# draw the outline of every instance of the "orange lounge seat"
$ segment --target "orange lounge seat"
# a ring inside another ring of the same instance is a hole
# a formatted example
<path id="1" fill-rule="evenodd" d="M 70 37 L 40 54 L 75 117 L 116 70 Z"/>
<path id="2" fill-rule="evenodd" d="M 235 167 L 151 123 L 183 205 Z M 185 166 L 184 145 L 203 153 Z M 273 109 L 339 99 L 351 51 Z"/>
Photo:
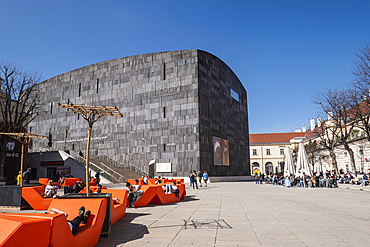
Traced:
<path id="1" fill-rule="evenodd" d="M 156 186 L 143 185 L 140 190 L 144 191 L 143 192 L 138 200 L 134 202 L 134 206 L 137 207 L 144 207 L 148 205 L 156 195 L 157 191 L 157 190 Z M 128 205 L 128 201 L 127 199 L 127 204 L 125 205 Z"/>
<path id="2" fill-rule="evenodd" d="M 64 188 L 64 186 L 68 185 L 69 186 L 72 188 L 77 181 L 82 181 L 82 178 L 65 178 L 65 179 L 61 187 Z"/>
<path id="3" fill-rule="evenodd" d="M 90 209 L 91 213 L 88 223 L 85 225 L 81 225 L 77 233 L 73 235 L 69 227 L 66 217 L 62 214 L 46 214 L 46 217 L 52 217 L 52 225 L 50 239 L 50 247 L 66 247 L 64 246 L 72 247 L 94 246 L 98 243 L 103 224 L 105 218 L 107 202 L 107 198 L 95 198 L 93 199 L 85 198 L 83 199 L 63 199 L 53 200 L 49 207 L 48 212 L 50 212 L 50 209 L 55 208 L 67 213 L 68 215 L 68 220 L 72 220 L 78 215 L 78 211 L 81 206 L 85 206 L 86 211 Z M 54 215 L 61 216 L 56 218 Z"/>
<path id="4" fill-rule="evenodd" d="M 112 195 L 112 199 L 115 198 L 119 198 L 119 200 L 118 202 L 114 204 L 113 201 L 114 200 L 111 200 L 112 204 L 111 205 L 111 225 L 115 224 L 116 222 L 125 216 L 126 208 L 128 203 L 127 200 L 127 190 L 117 189 L 102 189 L 102 193 L 111 193 Z"/>
<path id="5" fill-rule="evenodd" d="M 48 184 L 49 178 L 39 178 L 39 183 L 46 186 Z"/>
<path id="6" fill-rule="evenodd" d="M 47 210 L 53 198 L 45 198 L 40 195 L 45 191 L 45 187 L 46 186 L 42 185 L 40 186 L 26 187 L 22 187 L 22 196 L 27 202 L 34 210 Z"/>
<path id="7" fill-rule="evenodd" d="M 179 197 L 178 199 L 175 195 L 175 193 L 169 194 L 165 194 L 165 192 L 162 187 L 163 186 L 157 185 L 157 192 L 156 196 L 152 199 L 151 203 L 158 204 L 166 204 L 179 201 L 180 199 L 184 199 L 185 193 L 185 186 L 184 184 L 180 184 L 178 185 L 179 191 Z"/>
<path id="8" fill-rule="evenodd" d="M 3 213 L 0 216 L 0 223 L 1 227 L 0 236 L 0 246 L 8 247 L 15 246 L 23 246 L 34 247 L 49 246 L 50 234 L 50 220 L 43 218 L 34 218 L 26 216 L 15 215 Z"/>

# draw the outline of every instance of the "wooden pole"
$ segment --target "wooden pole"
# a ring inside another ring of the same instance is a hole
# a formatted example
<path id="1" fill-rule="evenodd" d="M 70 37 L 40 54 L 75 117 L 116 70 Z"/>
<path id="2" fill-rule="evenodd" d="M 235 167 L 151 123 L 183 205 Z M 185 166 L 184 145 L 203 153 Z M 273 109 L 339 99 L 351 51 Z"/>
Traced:
<path id="1" fill-rule="evenodd" d="M 20 159 L 21 158 L 20 166 L 21 176 L 20 185 L 22 188 L 23 184 L 23 161 L 24 153 L 23 155 L 24 151 L 24 145 L 22 142 L 21 147 L 21 155 Z"/>
<path id="2" fill-rule="evenodd" d="M 90 144 L 92 128 L 92 126 L 89 126 L 88 133 L 87 147 L 86 152 L 86 189 L 87 197 L 91 196 L 90 195 L 89 184 L 89 158 Z"/>

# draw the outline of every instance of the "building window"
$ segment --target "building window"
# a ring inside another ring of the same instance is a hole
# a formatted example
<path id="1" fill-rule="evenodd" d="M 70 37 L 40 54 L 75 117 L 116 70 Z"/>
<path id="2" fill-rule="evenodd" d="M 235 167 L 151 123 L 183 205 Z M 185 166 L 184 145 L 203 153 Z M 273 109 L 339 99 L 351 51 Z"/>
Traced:
<path id="1" fill-rule="evenodd" d="M 280 149 L 280 155 L 284 155 L 284 149 Z"/>
<path id="2" fill-rule="evenodd" d="M 270 149 L 266 149 L 266 155 L 271 155 Z"/>
<path id="3" fill-rule="evenodd" d="M 163 107 L 163 118 L 166 118 L 166 107 Z"/>
<path id="4" fill-rule="evenodd" d="M 253 149 L 253 151 L 252 149 L 253 155 L 257 155 L 257 149 Z"/>
<path id="5" fill-rule="evenodd" d="M 53 102 L 51 102 L 50 105 L 50 114 L 54 113 L 53 112 Z"/>
<path id="6" fill-rule="evenodd" d="M 163 63 L 162 77 L 163 80 L 166 80 L 166 63 Z"/>
<path id="7" fill-rule="evenodd" d="M 360 155 L 364 155 L 363 149 L 360 149 L 359 152 Z"/>
<path id="8" fill-rule="evenodd" d="M 166 152 L 166 144 L 163 144 L 163 151 Z"/>
<path id="9" fill-rule="evenodd" d="M 344 152 L 344 157 L 347 157 L 347 152 Z"/>
<path id="10" fill-rule="evenodd" d="M 232 98 L 239 102 L 239 94 L 232 89 L 230 87 L 231 96 Z"/>
<path id="11" fill-rule="evenodd" d="M 97 79 L 97 82 L 96 93 L 99 93 L 99 79 Z"/>
<path id="12" fill-rule="evenodd" d="M 79 98 L 81 95 L 81 87 L 82 87 L 80 82 L 79 87 Z"/>

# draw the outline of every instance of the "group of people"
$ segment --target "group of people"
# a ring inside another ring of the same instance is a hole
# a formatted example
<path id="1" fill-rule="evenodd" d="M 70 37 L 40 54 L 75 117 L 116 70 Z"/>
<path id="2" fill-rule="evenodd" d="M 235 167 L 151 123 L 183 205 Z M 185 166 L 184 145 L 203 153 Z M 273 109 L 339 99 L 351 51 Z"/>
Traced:
<path id="1" fill-rule="evenodd" d="M 200 169 L 197 174 L 196 170 L 193 171 L 189 170 L 190 187 L 193 187 L 193 189 L 199 189 L 200 186 L 201 188 L 202 186 L 202 180 L 204 181 L 205 187 L 207 187 L 207 183 L 209 178 L 207 171 L 202 172 Z M 199 187 L 198 186 L 198 181 L 199 183 Z"/>
<path id="2" fill-rule="evenodd" d="M 262 184 L 263 182 L 268 183 L 275 185 L 281 185 L 285 187 L 292 187 L 296 186 L 304 188 L 324 188 L 322 187 L 333 188 L 338 187 L 338 174 L 334 172 L 327 171 L 325 172 L 320 172 L 315 174 L 311 176 L 304 174 L 300 176 L 295 176 L 292 174 L 284 177 L 283 174 L 279 174 L 267 175 L 266 178 L 264 174 L 254 174 L 256 184 Z"/>

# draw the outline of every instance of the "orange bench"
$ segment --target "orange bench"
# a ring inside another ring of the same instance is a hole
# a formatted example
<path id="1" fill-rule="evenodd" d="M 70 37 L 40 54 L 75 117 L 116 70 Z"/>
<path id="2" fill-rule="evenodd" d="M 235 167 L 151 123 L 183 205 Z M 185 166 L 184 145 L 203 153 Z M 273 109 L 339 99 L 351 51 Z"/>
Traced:
<path id="1" fill-rule="evenodd" d="M 39 178 L 39 183 L 42 185 L 46 185 L 44 186 L 48 185 L 49 178 Z M 59 186 L 58 181 L 54 181 L 53 186 L 58 186 L 58 184 Z"/>
<path id="2" fill-rule="evenodd" d="M 112 195 L 112 199 L 115 198 L 119 198 L 119 200 L 117 203 L 113 203 L 113 200 L 111 200 L 111 225 L 115 224 L 116 222 L 125 216 L 126 208 L 128 203 L 127 202 L 127 190 L 117 189 L 102 189 L 102 193 L 111 193 Z"/>
<path id="3" fill-rule="evenodd" d="M 82 178 L 65 178 L 65 179 L 61 187 L 64 188 L 64 186 L 68 185 L 69 186 L 72 188 L 74 186 L 77 181 L 82 181 Z"/>
<path id="4" fill-rule="evenodd" d="M 53 200 L 49 207 L 48 211 L 49 213 L 51 208 L 55 208 L 67 213 L 68 215 L 68 220 L 72 220 L 78 215 L 78 211 L 81 206 L 84 206 L 86 210 L 90 210 L 91 214 L 87 224 L 80 227 L 77 233 L 73 235 L 69 227 L 66 217 L 62 214 L 56 214 L 57 218 L 52 214 L 46 214 L 47 217 L 52 217 L 52 225 L 50 239 L 50 246 L 55 247 L 74 246 L 78 247 L 87 246 L 95 246 L 98 242 L 105 217 L 106 212 L 107 200 L 103 198 L 85 199 L 63 199 Z"/>
<path id="5" fill-rule="evenodd" d="M 53 198 L 45 198 L 40 195 L 45 191 L 45 187 L 46 186 L 42 185 L 40 186 L 26 187 L 22 187 L 22 196 L 27 202 L 34 210 L 46 210 L 49 206 Z"/>
<path id="6" fill-rule="evenodd" d="M 50 239 L 50 229 L 51 227 L 49 219 L 41 218 L 34 218 L 27 216 L 21 216 L 23 215 L 0 213 L 0 223 L 1 227 L 0 236 L 0 246 L 48 246 Z"/>
<path id="7" fill-rule="evenodd" d="M 185 195 L 185 184 L 178 184 L 179 192 L 179 197 L 176 197 L 175 193 L 170 194 L 166 194 L 161 185 L 156 185 L 157 189 L 157 191 L 156 196 L 152 199 L 151 203 L 158 204 L 166 204 L 179 201 L 180 199 L 184 199 Z"/>

